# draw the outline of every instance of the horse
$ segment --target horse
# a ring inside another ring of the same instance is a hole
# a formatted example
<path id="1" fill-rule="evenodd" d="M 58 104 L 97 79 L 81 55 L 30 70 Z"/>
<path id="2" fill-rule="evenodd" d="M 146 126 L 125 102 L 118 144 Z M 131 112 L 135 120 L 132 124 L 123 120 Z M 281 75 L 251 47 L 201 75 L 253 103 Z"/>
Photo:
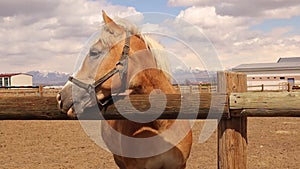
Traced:
<path id="1" fill-rule="evenodd" d="M 140 33 L 135 25 L 124 19 L 113 20 L 102 10 L 103 23 L 104 25 L 101 31 L 100 36 L 90 48 L 88 54 L 86 55 L 80 68 L 68 81 L 57 96 L 58 105 L 60 110 L 72 117 L 77 116 L 74 107 L 75 102 L 81 104 L 83 109 L 92 104 L 90 99 L 86 99 L 84 92 L 88 92 L 91 88 L 95 88 L 95 96 L 98 103 L 104 110 L 110 101 L 113 94 L 126 93 L 130 95 L 137 94 L 149 94 L 157 89 L 166 94 L 174 94 L 178 92 L 173 88 L 169 73 L 167 73 L 168 65 L 167 60 L 160 51 L 155 49 L 163 49 L 162 45 L 148 36 Z M 192 143 L 192 134 L 189 121 L 183 120 L 177 120 L 178 126 L 174 131 L 170 132 L 168 139 L 161 135 L 160 139 L 165 142 L 169 139 L 176 138 L 179 131 L 184 128 L 189 130 L 181 140 L 175 144 L 170 142 L 167 144 L 172 144 L 170 149 L 148 157 L 130 157 L 112 152 L 116 165 L 121 169 L 184 169 L 190 154 Z M 174 124 L 176 120 L 156 120 L 144 123 L 128 120 L 106 120 L 110 127 L 123 135 L 133 138 L 139 138 L 143 139 L 157 136 L 169 129 Z M 105 143 L 111 142 L 115 143 L 122 152 L 136 146 L 126 144 L 121 138 L 111 137 L 112 133 L 108 130 L 101 130 Z M 147 151 L 161 149 L 160 144 L 152 143 L 140 147 L 141 151 Z M 79 99 L 74 100 L 72 96 L 72 88 L 77 87 L 87 89 L 75 96 Z M 116 147 L 108 146 L 109 150 Z"/>

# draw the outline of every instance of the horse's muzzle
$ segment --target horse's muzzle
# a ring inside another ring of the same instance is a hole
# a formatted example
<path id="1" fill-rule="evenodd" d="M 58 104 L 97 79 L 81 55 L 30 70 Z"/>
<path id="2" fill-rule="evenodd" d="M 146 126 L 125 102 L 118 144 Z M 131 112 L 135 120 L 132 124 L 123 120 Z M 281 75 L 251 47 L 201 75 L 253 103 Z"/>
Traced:
<path id="1" fill-rule="evenodd" d="M 76 118 L 76 116 L 74 112 L 75 112 L 73 108 L 73 104 L 72 101 L 71 101 L 67 103 L 62 100 L 62 96 L 59 92 L 56 97 L 56 99 L 58 104 L 58 108 L 62 113 L 66 114 L 71 118 Z"/>
<path id="2" fill-rule="evenodd" d="M 57 95 L 56 98 L 57 103 L 58 107 L 58 108 L 62 113 L 66 114 L 71 117 L 73 117 L 75 113 L 74 114 L 73 107 L 72 109 L 74 102 L 73 104 L 72 93 L 72 84 L 68 83 L 67 83 Z"/>

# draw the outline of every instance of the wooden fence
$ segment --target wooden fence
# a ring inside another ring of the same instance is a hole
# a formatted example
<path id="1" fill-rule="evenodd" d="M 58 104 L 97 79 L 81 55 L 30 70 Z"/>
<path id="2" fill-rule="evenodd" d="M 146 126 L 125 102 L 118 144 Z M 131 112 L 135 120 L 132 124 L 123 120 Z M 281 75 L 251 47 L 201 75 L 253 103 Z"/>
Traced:
<path id="1" fill-rule="evenodd" d="M 281 92 L 285 91 L 290 92 L 300 91 L 300 84 L 296 84 L 292 85 L 289 83 L 283 83 L 285 84 L 271 85 L 267 85 L 263 84 L 259 85 L 248 85 L 247 87 L 247 91 L 250 92 Z M 182 93 L 186 94 L 187 93 L 194 93 L 192 94 L 199 93 L 203 93 L 208 92 L 208 93 L 217 91 L 217 86 L 215 85 L 206 84 L 204 85 L 198 84 L 200 85 L 173 85 L 175 88 L 176 89 Z"/>
<path id="2" fill-rule="evenodd" d="M 57 94 L 61 89 L 62 88 L 46 88 L 42 86 L 37 86 L 39 87 L 29 88 L 16 88 L 18 87 L 10 88 L 0 88 L 0 97 L 21 97 L 30 96 L 28 97 L 37 96 L 45 96 L 47 97 L 56 96 Z M 173 84 L 174 88 L 178 90 L 181 94 L 193 94 L 206 93 L 217 92 L 217 87 L 218 86 L 209 84 L 189 85 L 183 85 Z M 247 91 L 252 92 L 266 92 L 277 91 L 275 92 L 286 91 L 291 92 L 300 91 L 300 88 L 296 87 L 300 85 L 300 84 L 295 86 L 291 86 L 288 82 L 284 87 L 281 85 L 263 85 L 265 84 L 259 85 L 247 86 Z M 267 87 L 278 87 L 278 90 L 266 90 Z"/>
<path id="3" fill-rule="evenodd" d="M 37 86 L 39 87 L 25 88 L 16 88 L 18 87 L 10 88 L 0 88 L 0 97 L 21 97 L 30 96 L 28 97 L 37 96 L 45 96 L 47 97 L 56 96 L 57 94 L 61 89 L 57 88 L 46 88 L 42 86 Z"/>
<path id="4" fill-rule="evenodd" d="M 195 94 L 173 95 L 167 95 L 167 104 L 163 113 L 158 115 L 160 119 L 189 119 L 196 114 L 190 114 L 190 109 L 196 101 L 200 101 L 200 105 L 197 107 L 198 111 L 196 115 L 196 119 L 207 119 L 209 110 L 219 110 L 209 114 L 209 118 L 215 118 L 222 117 L 218 125 L 218 168 L 227 169 L 246 168 L 247 154 L 247 117 L 300 117 L 300 92 L 266 92 L 262 93 L 256 92 L 247 92 L 247 80 L 246 75 L 238 73 L 224 72 L 218 72 L 217 93 L 198 93 L 200 100 L 194 98 Z M 56 104 L 55 97 L 38 97 L 0 97 L 0 119 L 67 119 L 66 115 L 60 113 L 56 108 Z M 155 108 L 156 105 L 150 105 L 148 95 L 132 95 L 129 98 L 133 106 L 140 111 L 147 110 L 150 106 Z M 122 114 L 130 115 L 142 118 L 153 117 L 153 114 L 131 114 L 131 108 L 126 99 L 120 99 L 117 104 L 124 106 Z M 105 113 L 102 113 L 104 119 L 125 119 L 125 117 L 119 113 L 115 106 L 111 104 Z M 186 110 L 179 116 L 178 114 L 183 103 L 191 103 L 182 109 Z M 214 98 L 214 102 L 210 101 Z"/>
<path id="5" fill-rule="evenodd" d="M 30 96 L 28 97 L 37 96 L 45 96 L 47 97 L 56 96 L 57 94 L 61 89 L 62 88 L 46 88 L 42 86 L 37 86 L 39 87 L 29 88 L 16 88 L 18 87 L 10 88 L 0 88 L 0 97 L 19 97 Z M 214 92 L 216 91 L 216 87 L 217 86 L 208 84 L 190 85 L 181 85 L 173 84 L 174 88 L 178 90 L 180 93 L 184 94 L 188 94 L 207 93 Z"/>
<path id="6" fill-rule="evenodd" d="M 217 88 L 217 86 L 216 85 L 206 84 L 190 85 L 180 85 L 174 84 L 173 87 L 179 91 L 184 94 L 189 93 L 194 93 L 192 94 L 201 93 L 205 93 L 216 92 Z"/>
<path id="7" fill-rule="evenodd" d="M 286 91 L 290 92 L 295 91 L 300 91 L 300 84 L 296 84 L 292 85 L 291 83 L 282 83 L 284 84 L 272 85 L 267 85 L 263 84 L 259 85 L 251 85 L 247 87 L 248 89 L 248 91 L 257 91 L 261 92 L 270 91 L 274 91 L 279 92 Z M 272 89 L 269 89 L 270 88 Z"/>

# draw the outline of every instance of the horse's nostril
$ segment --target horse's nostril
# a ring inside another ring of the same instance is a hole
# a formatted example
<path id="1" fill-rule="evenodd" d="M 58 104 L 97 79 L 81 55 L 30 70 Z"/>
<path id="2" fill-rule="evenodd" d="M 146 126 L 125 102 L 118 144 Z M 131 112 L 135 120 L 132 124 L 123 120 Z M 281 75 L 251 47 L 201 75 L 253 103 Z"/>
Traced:
<path id="1" fill-rule="evenodd" d="M 57 94 L 56 99 L 58 102 L 61 101 L 61 95 L 59 94 Z"/>
<path id="2" fill-rule="evenodd" d="M 58 101 L 58 107 L 61 111 L 63 107 L 62 101 Z"/>
<path id="3" fill-rule="evenodd" d="M 58 109 L 60 109 L 61 110 L 63 106 L 61 99 L 61 95 L 59 94 L 57 94 L 56 98 L 58 105 Z"/>

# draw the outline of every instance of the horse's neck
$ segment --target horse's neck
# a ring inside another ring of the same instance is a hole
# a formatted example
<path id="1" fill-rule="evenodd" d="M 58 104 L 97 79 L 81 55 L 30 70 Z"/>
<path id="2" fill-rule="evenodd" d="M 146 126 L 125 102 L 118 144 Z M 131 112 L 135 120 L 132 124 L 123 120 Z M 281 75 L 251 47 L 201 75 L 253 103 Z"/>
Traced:
<path id="1" fill-rule="evenodd" d="M 163 93 L 168 94 L 174 94 L 177 92 L 176 91 L 170 82 L 167 76 L 161 70 L 157 69 L 147 69 L 136 75 L 134 79 L 133 79 L 135 82 L 135 86 L 133 86 L 133 94 L 149 94 L 156 89 L 160 89 Z M 133 135 L 130 132 L 134 132 L 135 133 L 146 126 L 158 131 L 159 132 L 163 131 L 170 127 L 173 124 L 174 120 L 155 120 L 149 123 L 138 123 L 131 121 L 127 121 L 119 122 L 129 126 L 130 126 L 131 130 L 129 132 L 129 136 Z M 123 129 L 127 131 L 129 130 Z"/>
<path id="2" fill-rule="evenodd" d="M 149 70 L 144 70 L 142 74 L 137 75 L 139 85 L 135 86 L 137 88 L 134 88 L 135 94 L 150 94 L 153 90 L 158 89 L 160 89 L 163 93 L 168 94 L 175 94 L 176 92 L 176 91 L 172 85 L 169 80 L 163 72 L 164 71 L 162 71 L 158 69 L 147 69 Z"/>

